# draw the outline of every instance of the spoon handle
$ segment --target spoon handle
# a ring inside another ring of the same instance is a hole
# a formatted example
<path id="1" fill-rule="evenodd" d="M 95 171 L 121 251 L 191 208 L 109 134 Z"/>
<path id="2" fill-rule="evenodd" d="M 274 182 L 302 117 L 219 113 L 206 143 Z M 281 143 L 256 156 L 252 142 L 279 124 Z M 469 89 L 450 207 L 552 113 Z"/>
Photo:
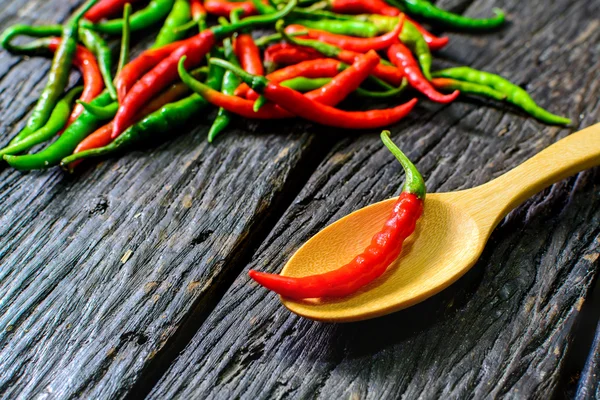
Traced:
<path id="1" fill-rule="evenodd" d="M 572 134 L 551 145 L 520 165 L 497 178 L 474 189 L 481 192 L 479 198 L 485 203 L 485 207 L 478 207 L 482 215 L 492 216 L 489 221 L 491 229 L 510 211 L 535 194 L 554 183 L 588 168 L 600 165 L 600 123 Z M 489 212 L 492 207 L 496 213 Z"/>

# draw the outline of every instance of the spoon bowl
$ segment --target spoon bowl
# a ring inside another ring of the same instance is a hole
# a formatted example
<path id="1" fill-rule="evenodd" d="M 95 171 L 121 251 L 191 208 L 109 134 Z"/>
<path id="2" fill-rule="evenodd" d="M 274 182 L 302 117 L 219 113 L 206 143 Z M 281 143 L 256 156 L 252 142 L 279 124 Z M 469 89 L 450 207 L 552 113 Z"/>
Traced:
<path id="1" fill-rule="evenodd" d="M 417 224 L 415 232 L 405 241 L 400 257 L 391 264 L 383 275 L 354 294 L 341 298 L 294 300 L 281 297 L 282 303 L 292 312 L 311 319 L 332 322 L 347 322 L 367 319 L 391 313 L 418 303 L 448 287 L 465 273 L 476 263 L 493 229 L 508 212 L 539 191 L 557 181 L 582 170 L 600 164 L 600 123 L 562 139 L 519 166 L 496 179 L 478 187 L 457 192 L 427 194 L 423 215 Z M 368 206 L 354 212 L 327 227 L 306 242 L 292 257 L 283 268 L 282 275 L 298 277 L 326 272 L 335 269 L 348 262 L 367 247 L 373 235 L 380 230 L 389 216 L 396 199 L 389 199 Z"/>

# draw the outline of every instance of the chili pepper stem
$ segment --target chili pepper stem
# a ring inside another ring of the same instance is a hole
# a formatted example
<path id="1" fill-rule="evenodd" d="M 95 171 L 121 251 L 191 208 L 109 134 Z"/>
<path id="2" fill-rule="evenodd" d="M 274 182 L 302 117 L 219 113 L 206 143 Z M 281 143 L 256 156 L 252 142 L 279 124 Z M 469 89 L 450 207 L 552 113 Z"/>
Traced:
<path id="1" fill-rule="evenodd" d="M 130 42 L 130 17 L 132 9 L 130 3 L 126 3 L 124 8 L 123 17 L 122 39 L 121 42 L 119 58 L 118 66 L 116 76 L 118 76 L 122 70 L 124 66 L 128 63 L 129 58 Z"/>
<path id="2" fill-rule="evenodd" d="M 253 27 L 258 24 L 270 24 L 287 15 L 297 6 L 298 0 L 291 0 L 284 8 L 272 14 L 250 17 L 243 19 L 238 23 L 225 26 L 221 25 L 215 26 L 211 28 L 215 36 L 221 38 L 235 32 L 248 27 Z"/>
<path id="3" fill-rule="evenodd" d="M 234 65 L 224 60 L 216 58 L 210 58 L 208 63 L 233 71 L 237 75 L 247 84 L 254 90 L 258 92 L 262 92 L 262 90 L 268 83 L 267 79 L 261 76 L 257 76 L 253 75 Z M 180 59 L 180 66 L 182 63 Z"/>
<path id="4" fill-rule="evenodd" d="M 382 131 L 380 136 L 383 143 L 402 165 L 406 175 L 406 180 L 402 190 L 404 192 L 412 193 L 422 200 L 425 200 L 426 189 L 424 181 L 421 175 L 414 165 L 409 159 L 395 144 L 391 139 L 389 130 Z"/>
<path id="5" fill-rule="evenodd" d="M 98 106 L 78 100 L 77 99 L 76 103 L 82 105 L 85 110 L 96 117 L 101 120 L 105 120 L 112 119 L 115 115 L 118 109 L 118 103 L 115 102 L 105 107 Z"/>

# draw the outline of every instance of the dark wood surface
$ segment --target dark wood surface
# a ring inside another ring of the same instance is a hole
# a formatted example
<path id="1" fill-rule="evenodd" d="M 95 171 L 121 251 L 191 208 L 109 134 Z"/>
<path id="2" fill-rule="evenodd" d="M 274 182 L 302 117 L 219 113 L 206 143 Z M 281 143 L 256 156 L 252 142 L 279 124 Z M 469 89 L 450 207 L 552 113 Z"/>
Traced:
<path id="1" fill-rule="evenodd" d="M 598 170 L 590 170 L 552 186 L 511 213 L 495 231 L 479 263 L 451 288 L 415 307 L 374 321 L 340 325 L 317 323 L 287 313 L 275 296 L 248 282 L 247 268 L 278 271 L 297 247 L 323 227 L 355 209 L 396 194 L 403 179 L 398 165 L 381 145 L 376 132 L 340 133 L 302 123 L 239 123 L 213 146 L 204 141 L 210 119 L 201 115 L 194 124 L 173 133 L 173 140 L 86 168 L 71 177 L 56 169 L 25 174 L 4 168 L 0 171 L 0 388 L 1 397 L 96 398 L 136 397 L 181 398 L 389 398 L 486 397 L 535 398 L 597 396 L 598 342 L 580 344 L 582 310 L 588 303 L 598 270 L 600 205 Z M 508 107 L 468 98 L 446 107 L 421 101 L 415 113 L 393 129 L 394 138 L 419 166 L 431 191 L 448 191 L 479 185 L 512 168 L 559 138 L 597 121 L 600 114 L 600 4 L 596 1 L 453 1 L 439 1 L 442 6 L 474 16 L 488 15 L 493 5 L 507 10 L 511 23 L 495 34 L 451 34 L 451 44 L 439 54 L 437 66 L 466 64 L 506 75 L 530 91 L 541 104 L 576 121 L 570 129 L 547 127 Z M 43 59 L 22 59 L 1 51 L 0 56 L 0 130 L 4 141 L 20 128 L 44 84 L 49 62 Z M 62 21 L 79 2 L 2 1 L 0 29 L 17 22 L 44 23 Z M 576 347 L 591 352 L 586 364 L 570 366 Z"/>

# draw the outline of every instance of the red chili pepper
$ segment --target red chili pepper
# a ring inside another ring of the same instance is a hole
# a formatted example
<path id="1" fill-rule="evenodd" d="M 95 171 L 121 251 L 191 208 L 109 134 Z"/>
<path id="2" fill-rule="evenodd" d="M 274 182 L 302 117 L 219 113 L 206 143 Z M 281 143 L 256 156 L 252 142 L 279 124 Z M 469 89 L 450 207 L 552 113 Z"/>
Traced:
<path id="1" fill-rule="evenodd" d="M 79 99 L 84 102 L 90 102 L 100 94 L 104 88 L 104 82 L 98 65 L 94 55 L 87 48 L 78 45 L 73 59 L 73 63 L 81 72 L 84 83 L 84 89 Z M 83 111 L 83 106 L 77 104 L 73 109 L 66 126 L 70 125 Z M 59 46 L 61 42 L 62 38 L 52 38 L 49 43 L 48 48 L 54 52 Z"/>
<path id="2" fill-rule="evenodd" d="M 308 35 L 304 36 L 303 37 L 317 40 L 334 45 L 342 49 L 362 53 L 364 53 L 370 50 L 382 50 L 387 48 L 394 43 L 398 42 L 398 37 L 402 30 L 404 19 L 404 13 L 399 18 L 398 22 L 393 30 L 385 34 L 378 37 L 368 38 L 360 38 L 336 34 L 324 31 L 302 27 L 304 30 L 308 31 Z M 293 28 L 293 30 L 297 30 L 299 28 Z"/>
<path id="3" fill-rule="evenodd" d="M 318 89 L 309 92 L 304 95 L 308 98 L 317 101 L 322 104 L 334 106 L 344 100 L 348 95 L 356 90 L 360 85 L 372 72 L 381 60 L 375 51 L 371 50 L 366 54 L 358 57 L 352 65 L 340 73 L 330 82 Z"/>
<path id="4" fill-rule="evenodd" d="M 340 72 L 342 63 L 340 61 L 332 59 L 319 59 L 317 60 L 307 60 L 294 65 L 291 65 L 268 74 L 266 78 L 272 82 L 277 83 L 300 76 L 310 78 L 334 77 Z M 235 96 L 245 97 L 249 99 L 255 100 L 259 95 L 251 89 L 243 82 L 235 91 Z"/>
<path id="5" fill-rule="evenodd" d="M 131 88 L 137 81 L 140 77 L 153 68 L 176 49 L 182 44 L 182 41 L 178 41 L 159 48 L 146 50 L 135 59 L 126 64 L 116 78 L 115 85 L 117 92 L 119 102 L 121 103 Z"/>
<path id="6" fill-rule="evenodd" d="M 103 19 L 116 15 L 122 14 L 122 11 L 126 3 L 133 3 L 139 0 L 101 0 L 93 6 L 84 14 L 84 18 L 94 23 L 98 22 Z"/>
<path id="7" fill-rule="evenodd" d="M 423 36 L 428 45 L 431 50 L 438 50 L 442 48 L 447 45 L 449 41 L 448 37 L 438 37 L 434 35 L 428 31 L 421 25 L 412 19 L 406 16 L 406 20 L 411 22 Z"/>
<path id="8" fill-rule="evenodd" d="M 92 133 L 79 143 L 73 153 L 78 153 L 82 151 L 102 147 L 106 145 L 111 142 L 111 135 L 114 123 L 110 122 L 102 126 Z M 72 165 L 73 167 L 79 163 L 77 161 Z"/>
<path id="9" fill-rule="evenodd" d="M 384 131 L 381 135 L 383 142 L 401 163 L 406 175 L 406 182 L 387 220 L 381 230 L 373 236 L 370 243 L 364 251 L 347 264 L 334 270 L 325 273 L 301 277 L 290 277 L 249 270 L 249 276 L 263 286 L 285 297 L 296 299 L 331 297 L 338 297 L 350 295 L 382 275 L 393 261 L 397 259 L 401 252 L 403 241 L 413 233 L 417 222 L 422 214 L 425 195 L 425 185 L 421 176 L 415 167 L 391 140 L 388 131 Z"/>
<path id="10" fill-rule="evenodd" d="M 263 90 L 263 95 L 270 101 L 289 111 L 293 114 L 311 121 L 328 126 L 350 129 L 369 129 L 378 128 L 396 123 L 406 116 L 417 103 L 417 99 L 413 99 L 406 103 L 390 109 L 375 110 L 351 112 L 341 110 L 321 104 L 310 99 L 300 93 L 288 88 L 271 83 L 268 83 Z"/>
<path id="11" fill-rule="evenodd" d="M 193 21 L 198 21 L 206 18 L 207 12 L 205 8 L 202 3 L 202 0 L 191 0 L 190 9 L 191 7 L 191 14 Z"/>
<path id="12" fill-rule="evenodd" d="M 391 16 L 396 16 L 400 14 L 400 10 L 388 4 L 382 0 L 329 0 L 331 11 L 342 14 L 377 14 Z"/>
<path id="13" fill-rule="evenodd" d="M 427 96 L 430 100 L 441 103 L 449 103 L 456 99 L 460 92 L 458 90 L 449 95 L 445 95 L 437 91 L 427 79 L 423 75 L 417 62 L 407 47 L 401 43 L 397 43 L 388 48 L 388 57 L 390 61 L 403 71 L 410 85 L 417 90 Z"/>
<path id="14" fill-rule="evenodd" d="M 396 123 L 407 115 L 415 105 L 418 100 L 414 99 L 406 103 L 390 109 L 353 112 L 343 111 L 317 102 L 292 89 L 270 82 L 266 78 L 250 74 L 226 61 L 218 59 L 210 59 L 212 63 L 233 71 L 244 81 L 256 91 L 260 92 L 270 101 L 293 114 L 311 121 L 324 125 L 349 129 L 372 129 Z"/>
<path id="15" fill-rule="evenodd" d="M 399 69 L 393 66 L 386 65 L 380 64 L 373 70 L 373 75 L 377 77 L 394 86 L 398 86 L 401 84 L 404 77 L 404 73 Z M 353 63 L 361 54 L 347 50 L 342 50 L 337 56 L 338 59 L 343 62 L 349 64 Z"/>
<path id="16" fill-rule="evenodd" d="M 280 65 L 292 65 L 304 61 L 318 59 L 323 57 L 322 54 L 315 50 L 310 48 L 292 45 L 287 43 L 281 43 L 269 46 L 265 51 L 264 54 L 265 63 L 268 70 Z"/>
<path id="17" fill-rule="evenodd" d="M 264 75 L 264 69 L 259 49 L 254 42 L 253 37 L 249 34 L 239 34 L 235 40 L 234 45 L 234 50 L 236 55 L 239 60 L 242 67 L 245 71 L 258 75 Z"/>
<path id="18" fill-rule="evenodd" d="M 126 127 L 130 125 L 138 110 L 150 99 L 156 95 L 173 81 L 177 79 L 177 66 L 179 59 L 183 56 L 187 56 L 188 66 L 194 66 L 200 63 L 211 48 L 215 45 L 216 38 L 212 30 L 207 29 L 192 37 L 183 41 L 179 42 L 178 47 L 134 84 L 128 92 L 124 99 L 120 102 L 120 106 L 114 120 L 113 138 L 117 137 Z"/>
<path id="19" fill-rule="evenodd" d="M 255 7 L 251 1 L 232 2 L 224 0 L 204 0 L 204 6 L 205 10 L 210 14 L 218 16 L 229 17 L 231 12 L 236 9 L 241 7 L 243 10 L 243 16 L 256 15 L 257 11 Z"/>

